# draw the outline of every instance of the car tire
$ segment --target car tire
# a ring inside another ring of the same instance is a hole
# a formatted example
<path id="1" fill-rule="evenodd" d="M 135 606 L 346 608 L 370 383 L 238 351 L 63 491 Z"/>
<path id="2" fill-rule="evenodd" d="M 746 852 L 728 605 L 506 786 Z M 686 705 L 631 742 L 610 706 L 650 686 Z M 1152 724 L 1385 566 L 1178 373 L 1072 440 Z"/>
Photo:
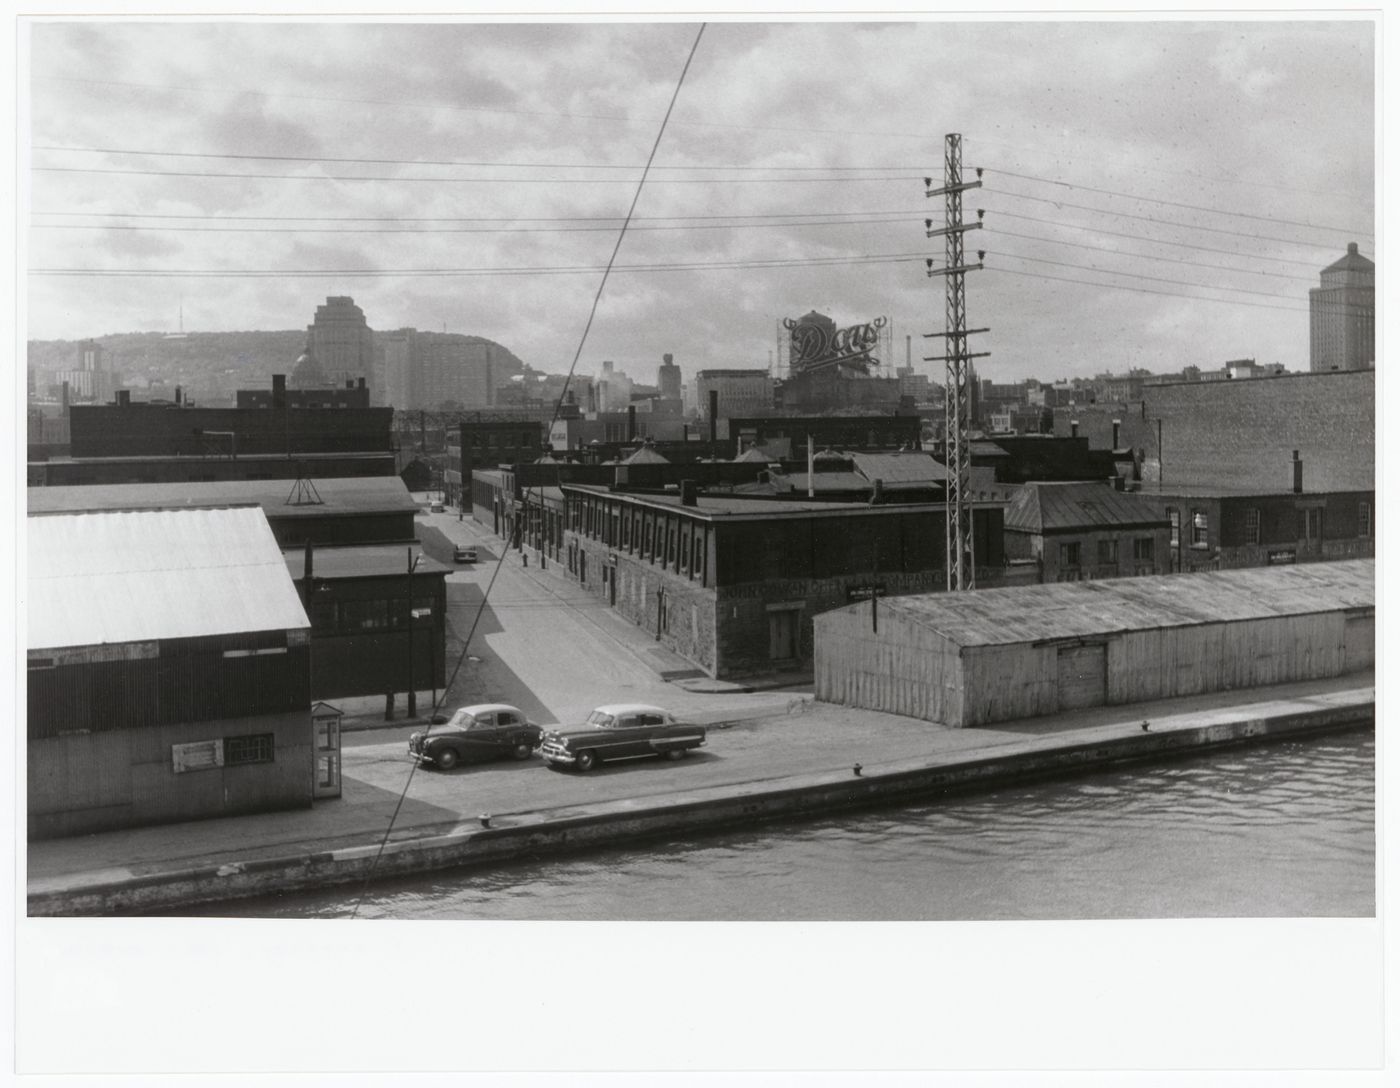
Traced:
<path id="1" fill-rule="evenodd" d="M 527 740 L 522 740 L 516 743 L 511 753 L 514 759 L 521 761 L 528 760 L 532 755 L 534 748 Z"/>
<path id="2" fill-rule="evenodd" d="M 576 769 L 582 772 L 586 772 L 591 770 L 596 766 L 599 761 L 596 753 L 592 750 L 583 750 L 577 754 L 575 763 Z"/>
<path id="3" fill-rule="evenodd" d="M 449 747 L 444 747 L 435 754 L 435 762 L 439 769 L 445 771 L 453 769 L 459 761 L 459 755 L 455 750 Z"/>
<path id="4" fill-rule="evenodd" d="M 671 749 L 664 753 L 665 758 L 672 761 L 677 761 L 685 757 L 686 753 L 686 749 Z"/>

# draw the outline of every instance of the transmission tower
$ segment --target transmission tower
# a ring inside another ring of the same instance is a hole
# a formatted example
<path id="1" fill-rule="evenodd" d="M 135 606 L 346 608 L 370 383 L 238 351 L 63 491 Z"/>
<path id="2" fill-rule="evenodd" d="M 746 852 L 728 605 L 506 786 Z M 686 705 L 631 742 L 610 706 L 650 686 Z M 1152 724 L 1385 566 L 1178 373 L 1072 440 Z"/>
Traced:
<path id="1" fill-rule="evenodd" d="M 982 268 L 983 251 L 978 251 L 978 263 L 967 265 L 964 258 L 963 236 L 966 231 L 981 228 L 981 221 L 965 225 L 962 220 L 962 192 L 982 186 L 980 167 L 977 181 L 962 181 L 962 135 L 954 133 L 945 136 L 944 185 L 932 189 L 933 179 L 925 178 L 926 197 L 945 197 L 944 226 L 935 229 L 932 219 L 925 219 L 926 237 L 945 237 L 945 267 L 935 269 L 933 259 L 926 260 L 928 276 L 945 276 L 945 331 L 925 334 L 925 338 L 944 337 L 947 355 L 924 357 L 926 361 L 945 361 L 945 459 L 948 475 L 946 490 L 946 587 L 950 592 L 975 588 L 972 511 L 967 501 L 970 482 L 971 380 L 970 360 L 990 352 L 968 353 L 967 336 L 990 329 L 966 329 L 964 273 Z"/>

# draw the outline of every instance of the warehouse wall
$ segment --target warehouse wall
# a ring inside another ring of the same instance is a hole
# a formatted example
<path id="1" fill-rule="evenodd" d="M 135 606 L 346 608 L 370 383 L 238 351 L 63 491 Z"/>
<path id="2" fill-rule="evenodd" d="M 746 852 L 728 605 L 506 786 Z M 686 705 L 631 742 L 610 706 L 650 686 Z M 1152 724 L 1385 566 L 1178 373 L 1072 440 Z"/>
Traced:
<path id="1" fill-rule="evenodd" d="M 31 840 L 150 824 L 311 806 L 314 768 L 313 739 L 309 708 L 295 712 L 224 719 L 28 740 L 28 829 Z M 256 734 L 273 734 L 273 761 L 175 773 L 172 759 L 172 745 Z"/>

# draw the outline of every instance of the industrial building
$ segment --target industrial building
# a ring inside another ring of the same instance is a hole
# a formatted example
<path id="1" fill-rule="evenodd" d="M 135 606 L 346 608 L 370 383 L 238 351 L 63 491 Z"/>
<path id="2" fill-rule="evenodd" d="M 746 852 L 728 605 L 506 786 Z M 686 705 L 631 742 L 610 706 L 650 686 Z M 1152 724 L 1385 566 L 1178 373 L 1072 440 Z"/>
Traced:
<path id="1" fill-rule="evenodd" d="M 1374 560 L 1098 581 L 899 597 L 850 605 L 820 614 L 815 620 L 815 694 L 824 701 L 905 715 L 955 727 L 977 726 L 1102 705 L 1130 704 L 1181 696 L 1328 677 L 1373 669 L 1375 630 Z"/>
<path id="2" fill-rule="evenodd" d="M 245 507 L 195 510 L 131 510 L 28 517 L 27 688 L 28 823 L 32 839 L 138 825 L 312 805 L 316 760 L 311 711 L 309 622 L 280 551 L 260 509 Z"/>
<path id="3" fill-rule="evenodd" d="M 1119 491 L 1107 483 L 1029 483 L 1022 485 L 1008 508 L 1005 520 L 1006 548 L 1009 561 L 1024 560 L 1035 564 L 1044 583 L 1162 574 L 1169 571 L 1171 523 L 1161 503 L 1133 493 Z"/>
<path id="4" fill-rule="evenodd" d="M 259 507 L 310 618 L 312 699 L 382 694 L 390 705 L 392 693 L 442 688 L 445 674 L 446 578 L 451 568 L 423 554 L 414 528 L 418 506 L 399 478 L 306 481 L 237 481 L 190 484 L 146 484 L 32 489 L 28 492 L 30 514 L 88 513 L 140 509 L 176 510 L 214 506 Z M 238 546 L 231 540 L 228 545 L 232 555 Z"/>

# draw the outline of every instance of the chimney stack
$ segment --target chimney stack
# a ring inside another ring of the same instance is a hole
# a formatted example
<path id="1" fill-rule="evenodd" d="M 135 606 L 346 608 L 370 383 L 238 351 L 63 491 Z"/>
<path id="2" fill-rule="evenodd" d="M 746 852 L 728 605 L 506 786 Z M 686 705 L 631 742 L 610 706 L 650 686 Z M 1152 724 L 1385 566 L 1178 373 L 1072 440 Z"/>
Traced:
<path id="1" fill-rule="evenodd" d="M 1303 464 L 1298 450 L 1294 450 L 1292 454 L 1292 460 L 1293 480 L 1292 489 L 1295 494 L 1301 494 L 1303 490 Z"/>
<path id="2" fill-rule="evenodd" d="M 182 388 L 177 385 L 175 389 L 175 402 L 176 406 L 181 406 L 183 403 L 183 397 Z"/>
<path id="3" fill-rule="evenodd" d="M 872 505 L 879 505 L 883 500 L 883 480 L 878 478 L 873 481 L 873 488 L 870 503 Z"/>
<path id="4" fill-rule="evenodd" d="M 1120 446 L 1120 439 L 1121 419 L 1112 419 L 1112 449 L 1117 450 Z"/>
<path id="5" fill-rule="evenodd" d="M 287 405 L 286 390 L 286 375 L 282 374 L 272 374 L 272 382 L 273 408 L 285 408 Z"/>
<path id="6" fill-rule="evenodd" d="M 119 406 L 126 407 L 130 405 L 130 390 L 122 389 L 117 391 L 117 403 Z"/>
<path id="7" fill-rule="evenodd" d="M 697 505 L 697 490 L 696 481 L 692 479 L 681 479 L 680 486 L 681 505 L 693 507 Z"/>
<path id="8" fill-rule="evenodd" d="M 634 442 L 636 435 L 636 406 L 630 403 L 627 408 L 627 439 L 628 443 Z"/>
<path id="9" fill-rule="evenodd" d="M 717 419 L 719 394 L 717 389 L 710 389 L 708 398 L 709 418 L 709 439 L 712 446 L 717 442 Z"/>
<path id="10" fill-rule="evenodd" d="M 1079 422 L 1077 419 L 1070 419 L 1070 437 L 1074 438 L 1078 438 Z"/>

